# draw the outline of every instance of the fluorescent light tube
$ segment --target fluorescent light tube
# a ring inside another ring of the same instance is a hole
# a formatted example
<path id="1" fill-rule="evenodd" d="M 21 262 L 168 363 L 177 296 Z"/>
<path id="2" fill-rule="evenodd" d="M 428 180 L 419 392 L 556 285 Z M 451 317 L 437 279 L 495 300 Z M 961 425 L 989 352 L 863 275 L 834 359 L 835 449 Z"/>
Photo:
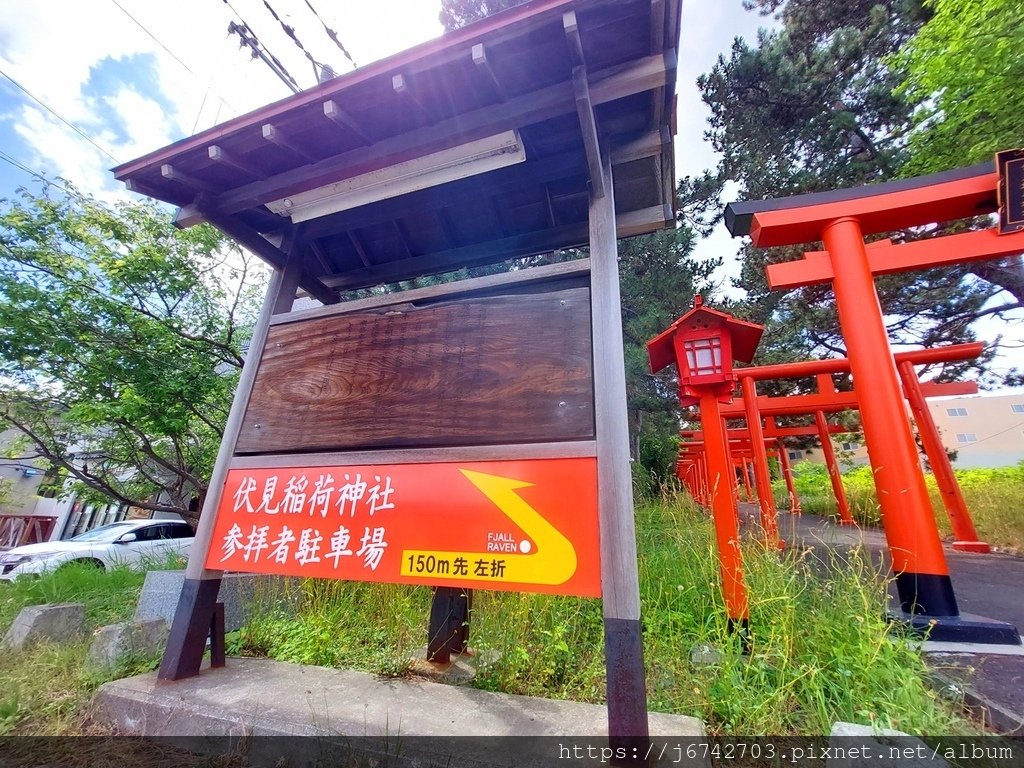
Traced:
<path id="1" fill-rule="evenodd" d="M 297 223 L 320 217 L 520 163 L 526 160 L 525 150 L 517 131 L 513 130 L 474 141 L 353 177 L 265 204 L 268 209 Z"/>

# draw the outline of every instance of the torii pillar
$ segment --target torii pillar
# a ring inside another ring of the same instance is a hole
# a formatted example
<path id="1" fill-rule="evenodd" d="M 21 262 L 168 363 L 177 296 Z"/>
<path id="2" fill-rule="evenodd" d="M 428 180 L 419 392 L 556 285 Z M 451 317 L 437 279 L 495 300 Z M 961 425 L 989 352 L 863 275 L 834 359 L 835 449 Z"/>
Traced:
<path id="1" fill-rule="evenodd" d="M 749 234 L 755 246 L 767 247 L 823 241 L 826 251 L 806 253 L 804 259 L 768 267 L 769 284 L 774 289 L 832 282 L 838 315 L 861 408 L 862 423 L 904 620 L 913 626 L 930 632 L 930 638 L 1020 644 L 1020 636 L 1011 624 L 961 617 L 904 404 L 902 388 L 890 345 L 873 276 L 1019 253 L 1024 245 L 1024 232 L 1003 235 L 992 229 L 900 245 L 883 242 L 867 247 L 864 236 L 996 211 L 998 206 L 996 192 L 999 180 L 989 164 L 913 179 L 779 199 L 729 204 L 725 221 L 733 236 Z"/>

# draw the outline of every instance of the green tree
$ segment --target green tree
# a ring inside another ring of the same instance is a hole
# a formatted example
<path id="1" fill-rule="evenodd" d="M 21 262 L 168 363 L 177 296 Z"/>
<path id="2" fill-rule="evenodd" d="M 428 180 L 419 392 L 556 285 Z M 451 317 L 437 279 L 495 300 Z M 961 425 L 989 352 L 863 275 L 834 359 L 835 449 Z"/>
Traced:
<path id="1" fill-rule="evenodd" d="M 722 157 L 717 180 L 739 182 L 742 198 L 759 199 L 826 190 L 891 179 L 899 175 L 910 157 L 909 141 L 916 105 L 897 89 L 906 77 L 896 53 L 921 29 L 929 14 L 917 0 L 853 0 L 849 2 L 806 0 L 751 0 L 746 7 L 775 16 L 779 28 L 760 32 L 755 45 L 739 39 L 697 83 L 712 113 L 707 136 Z M 892 338 L 898 343 L 928 346 L 972 340 L 971 322 L 986 314 L 998 314 L 1019 306 L 1024 294 L 1020 273 L 993 262 L 884 277 L 876 281 Z M 830 287 L 814 287 L 786 293 L 769 291 L 764 274 L 766 264 L 798 258 L 803 247 L 760 249 L 746 245 L 742 251 L 743 269 L 737 285 L 747 291 L 748 318 L 768 326 L 762 359 L 817 354 L 845 354 Z M 894 241 L 944 234 L 943 230 L 894 233 Z"/>
<path id="2" fill-rule="evenodd" d="M 928 173 L 990 159 L 995 151 L 1024 146 L 1024 8 L 1020 0 L 928 0 L 927 7 L 935 13 L 913 38 L 894 57 L 895 66 L 906 75 L 897 92 L 918 107 L 914 119 L 917 128 L 910 136 L 910 159 L 904 168 L 905 175 Z"/>
<path id="3" fill-rule="evenodd" d="M 691 257 L 696 238 L 690 228 L 682 227 L 620 241 L 619 247 L 624 346 L 628 408 L 632 455 L 642 469 L 641 487 L 655 489 L 674 476 L 680 424 L 677 384 L 672 369 L 656 376 L 651 374 L 645 343 L 691 308 L 695 294 L 710 295 L 713 289 L 711 275 L 720 264 L 718 260 L 696 261 Z"/>
<path id="4" fill-rule="evenodd" d="M 473 22 L 523 3 L 527 0 L 442 0 L 439 19 L 447 31 L 455 30 Z"/>
<path id="5" fill-rule="evenodd" d="M 31 444 L 30 456 L 45 458 L 83 493 L 154 511 L 175 512 L 191 517 L 207 486 L 242 357 L 239 349 L 254 318 L 254 265 L 210 226 L 176 230 L 167 215 L 153 205 L 121 203 L 110 207 L 71 188 L 48 185 L 36 196 L 22 190 L 19 198 L 0 202 L 0 422 L 23 431 Z"/>

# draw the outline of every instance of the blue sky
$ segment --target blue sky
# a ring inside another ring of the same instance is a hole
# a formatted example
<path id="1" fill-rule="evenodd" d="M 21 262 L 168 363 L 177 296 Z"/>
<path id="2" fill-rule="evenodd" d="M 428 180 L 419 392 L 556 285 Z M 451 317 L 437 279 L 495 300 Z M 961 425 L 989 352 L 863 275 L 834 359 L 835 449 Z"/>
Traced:
<path id="1" fill-rule="evenodd" d="M 9 197 L 18 186 L 33 184 L 32 176 L 15 164 L 50 177 L 67 178 L 84 191 L 111 200 L 131 196 L 112 179 L 109 168 L 291 93 L 260 61 L 252 61 L 226 29 L 231 21 L 247 23 L 304 88 L 314 84 L 313 69 L 259 0 L 0 0 L 0 174 L 0 197 Z M 758 27 L 770 21 L 742 9 L 741 0 L 683 0 L 683 34 L 680 54 L 677 171 L 680 175 L 695 174 L 715 165 L 716 158 L 703 139 L 707 113 L 694 82 L 739 35 L 752 40 Z M 365 64 L 441 34 L 437 0 L 309 0 L 360 64 Z M 303 0 L 270 0 L 314 57 L 342 73 L 352 69 Z M 727 257 L 720 277 L 724 287 L 738 270 L 737 246 L 722 227 L 697 247 L 696 258 Z M 999 333 L 1019 344 L 1024 335 L 1021 320 L 1013 326 L 996 321 L 978 329 L 982 340 L 992 342 Z M 1024 352 L 1010 348 L 999 364 L 1024 366 Z M 13 85 L 11 77 L 33 96 Z"/>

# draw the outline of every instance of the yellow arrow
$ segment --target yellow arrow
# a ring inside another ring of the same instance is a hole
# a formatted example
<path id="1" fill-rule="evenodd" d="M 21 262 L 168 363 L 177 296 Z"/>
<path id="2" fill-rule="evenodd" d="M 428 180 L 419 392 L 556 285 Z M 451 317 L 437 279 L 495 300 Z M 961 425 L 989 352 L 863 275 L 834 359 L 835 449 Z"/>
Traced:
<path id="1" fill-rule="evenodd" d="M 559 585 L 569 580 L 577 570 L 577 557 L 572 543 L 515 492 L 520 489 L 530 487 L 532 483 L 461 469 L 463 475 L 479 489 L 490 501 L 527 534 L 537 548 L 531 554 L 506 554 L 465 552 L 404 550 L 401 559 L 401 575 L 427 579 L 446 576 L 469 581 L 510 582 L 529 584 Z"/>

